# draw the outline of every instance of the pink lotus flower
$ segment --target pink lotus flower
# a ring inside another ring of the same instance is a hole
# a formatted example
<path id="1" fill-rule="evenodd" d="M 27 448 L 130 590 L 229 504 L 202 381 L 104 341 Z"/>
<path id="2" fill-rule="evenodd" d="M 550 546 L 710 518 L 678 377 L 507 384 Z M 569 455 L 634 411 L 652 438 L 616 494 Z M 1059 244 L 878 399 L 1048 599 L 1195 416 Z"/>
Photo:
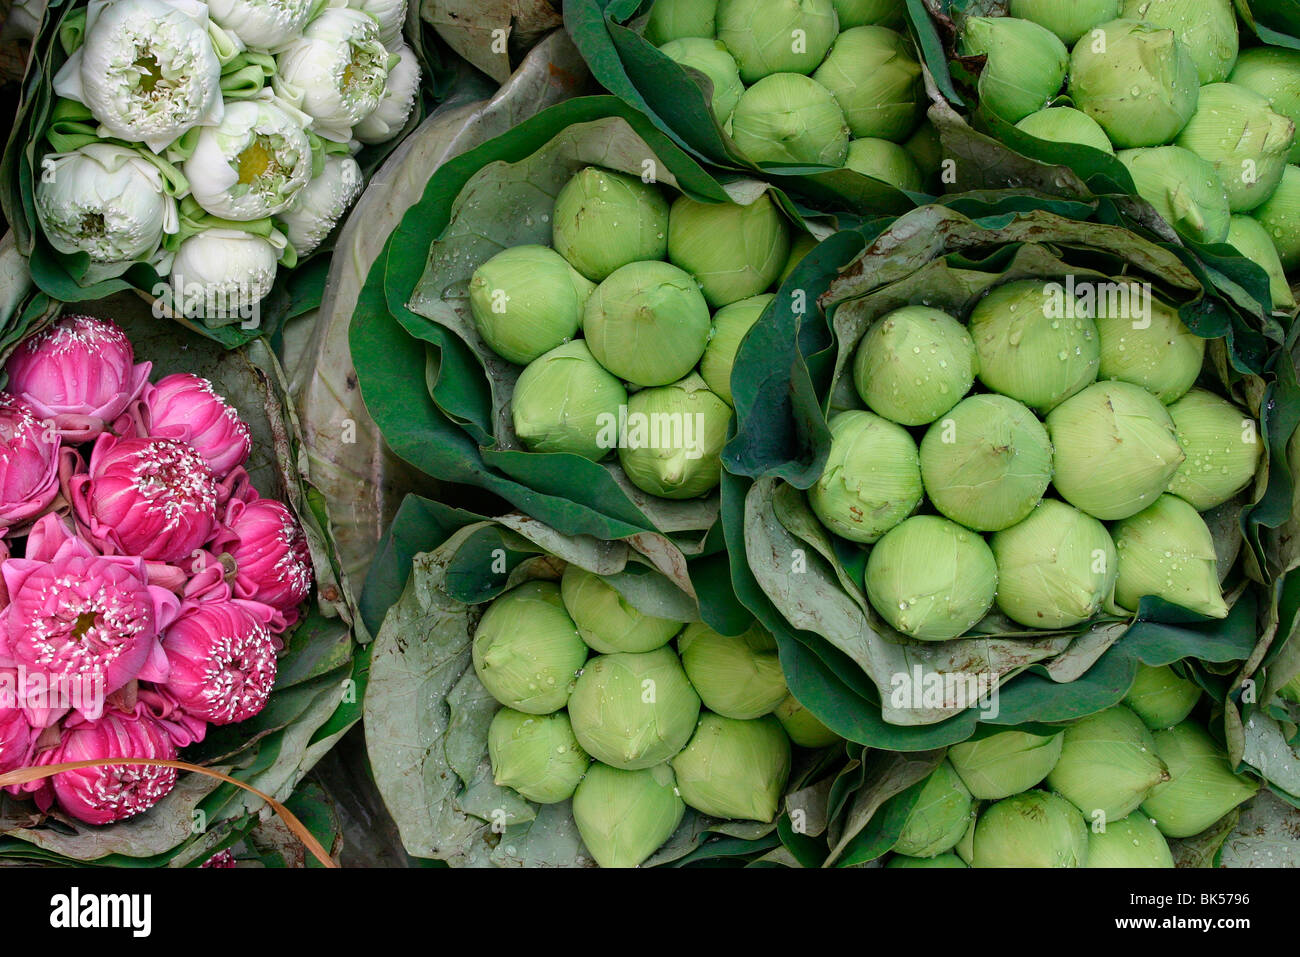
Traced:
<path id="1" fill-rule="evenodd" d="M 176 768 L 142 765 L 105 765 L 58 773 L 37 789 L 37 804 L 46 811 L 56 799 L 64 813 L 87 823 L 100 825 L 126 819 L 149 809 L 170 792 L 177 778 Z M 137 758 L 175 760 L 177 752 L 172 740 L 158 722 L 147 714 L 130 715 L 109 711 L 97 722 L 75 716 L 65 724 L 58 744 L 39 753 L 34 762 L 39 766 L 103 758 Z"/>
<path id="2" fill-rule="evenodd" d="M 34 519 L 49 508 L 58 494 L 59 439 L 56 433 L 51 435 L 35 416 L 27 404 L 8 394 L 0 393 L 0 531 Z"/>
<path id="3" fill-rule="evenodd" d="M 20 344 L 8 361 L 9 391 L 25 400 L 41 419 L 50 419 L 65 437 L 78 442 L 94 438 L 123 413 L 130 402 L 139 396 L 147 382 L 151 363 L 135 364 L 133 348 L 125 333 L 113 323 L 86 316 L 68 316 Z"/>
<path id="4" fill-rule="evenodd" d="M 209 540 L 216 527 L 218 488 L 210 470 L 200 454 L 185 443 L 165 438 L 121 438 L 105 434 L 95 442 L 87 473 L 70 476 L 66 483 L 66 493 L 84 535 L 106 552 L 135 555 L 157 562 L 174 562 L 190 557 Z"/>
<path id="5" fill-rule="evenodd" d="M 264 603 L 278 611 L 282 619 L 275 624 L 280 631 L 299 619 L 299 605 L 306 599 L 313 581 L 311 557 L 305 536 L 293 515 L 285 505 L 273 499 L 255 499 L 247 502 L 233 500 L 227 509 L 224 534 L 219 534 L 214 551 L 228 553 L 235 561 L 235 593 L 237 597 Z"/>
<path id="6" fill-rule="evenodd" d="M 231 600 L 188 603 L 164 635 L 163 646 L 171 668 L 165 687 L 185 711 L 212 724 L 221 725 L 243 721 L 263 710 L 276 678 L 276 651 L 268 626 L 274 610 L 260 603 Z"/>
<path id="7" fill-rule="evenodd" d="M 97 714 L 104 698 L 134 679 L 157 681 L 166 679 L 167 663 L 158 635 L 179 612 L 179 600 L 166 590 L 149 584 L 146 564 L 136 557 L 96 555 L 82 540 L 69 535 L 54 514 L 40 521 L 29 540 L 33 556 L 0 562 L 0 576 L 10 601 L 0 614 L 0 665 L 21 666 L 29 674 L 23 697 L 31 696 L 33 676 L 40 676 L 45 701 L 25 700 L 21 705 L 34 726 L 46 728 L 72 707 L 85 714 Z M 53 695 L 64 692 L 71 698 L 70 704 Z"/>
<path id="8" fill-rule="evenodd" d="M 36 736 L 29 722 L 18 704 L 20 697 L 17 672 L 11 669 L 0 670 L 0 774 L 29 765 Z"/>
<path id="9" fill-rule="evenodd" d="M 177 373 L 166 377 L 145 389 L 144 403 L 147 410 L 149 434 L 187 442 L 203 456 L 217 478 L 222 478 L 247 461 L 252 446 L 250 430 L 236 410 L 214 391 L 211 382 L 199 376 L 187 373 Z"/>

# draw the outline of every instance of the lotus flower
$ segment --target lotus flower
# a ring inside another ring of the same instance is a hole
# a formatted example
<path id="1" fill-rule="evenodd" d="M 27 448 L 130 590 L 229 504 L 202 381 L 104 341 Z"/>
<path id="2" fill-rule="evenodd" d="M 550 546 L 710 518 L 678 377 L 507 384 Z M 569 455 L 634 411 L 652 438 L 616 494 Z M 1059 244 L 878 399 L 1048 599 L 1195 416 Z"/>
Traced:
<path id="1" fill-rule="evenodd" d="M 47 437 L 46 431 L 26 404 L 8 395 L 0 393 L 0 530 L 31 520 L 47 509 L 58 494 L 58 436 Z"/>
<path id="2" fill-rule="evenodd" d="M 24 400 L 39 418 L 51 420 L 64 437 L 78 442 L 93 439 L 115 420 L 144 389 L 152 366 L 148 362 L 135 364 L 133 348 L 125 333 L 113 323 L 86 316 L 69 316 L 23 342 L 9 359 L 6 367 L 9 378 L 8 391 Z"/>
<path id="3" fill-rule="evenodd" d="M 175 784 L 177 773 L 175 768 L 144 765 L 107 765 L 62 772 L 53 776 L 37 791 L 37 804 L 46 811 L 56 799 L 63 812 L 84 822 L 99 825 L 126 819 L 149 809 L 166 795 Z M 68 720 L 58 744 L 38 754 L 35 763 L 39 766 L 102 758 L 136 758 L 174 760 L 178 750 L 161 724 L 147 714 L 130 715 L 109 711 L 101 720 L 91 722 L 79 717 Z"/>
<path id="4" fill-rule="evenodd" d="M 149 584 L 145 561 L 134 557 L 97 555 L 79 538 L 60 532 L 59 520 L 52 514 L 43 518 L 34 534 L 36 557 L 6 560 L 0 566 L 0 575 L 10 602 L 0 615 L 0 655 L 6 664 L 23 666 L 28 673 L 47 676 L 43 683 L 53 691 L 56 677 L 73 697 L 71 704 L 83 713 L 98 713 L 104 697 L 137 678 L 154 681 L 165 679 L 168 666 L 159 641 L 160 630 L 171 622 L 179 608 L 179 600 L 166 590 Z M 68 708 L 51 699 L 44 705 L 23 706 L 29 717 L 38 728 L 50 725 Z"/>
<path id="5" fill-rule="evenodd" d="M 252 445 L 249 427 L 230 404 L 214 390 L 211 382 L 199 376 L 187 373 L 177 373 L 166 377 L 146 388 L 144 398 L 149 415 L 149 435 L 176 439 L 187 443 L 201 454 L 217 479 L 225 478 L 233 469 L 247 462 Z"/>
<path id="6" fill-rule="evenodd" d="M 33 746 L 36 737 L 30 723 L 18 704 L 17 687 L 17 672 L 6 670 L 0 674 L 0 724 L 0 774 L 28 765 L 31 759 Z"/>
<path id="7" fill-rule="evenodd" d="M 259 712 L 265 705 L 276 677 L 275 647 L 268 627 L 273 609 L 255 602 L 231 601 L 189 603 L 164 635 L 163 644 L 170 666 L 166 687 L 184 710 L 213 724 L 222 725 L 246 720 Z"/>
<path id="8" fill-rule="evenodd" d="M 202 718 L 191 714 L 183 708 L 179 700 L 164 685 L 154 684 L 129 685 L 110 700 L 115 710 L 125 712 L 137 717 L 143 715 L 156 721 L 168 735 L 176 748 L 180 749 L 203 740 L 206 734 L 207 722 Z"/>
<path id="9" fill-rule="evenodd" d="M 78 523 L 87 538 L 106 552 L 140 556 L 150 561 L 173 562 L 189 557 L 210 538 L 216 526 L 218 486 L 204 458 L 191 445 L 168 438 L 120 438 L 105 434 L 95 443 L 87 473 L 73 476 L 65 485 Z"/>
<path id="10" fill-rule="evenodd" d="M 248 502 L 232 501 L 226 516 L 226 534 L 221 548 L 233 558 L 236 567 L 234 590 L 237 597 L 271 606 L 278 614 L 275 623 L 277 632 L 293 624 L 299 617 L 298 607 L 308 595 L 313 579 L 312 561 L 305 536 L 290 510 L 278 500 L 256 499 Z"/>
<path id="11" fill-rule="evenodd" d="M 101 125 L 100 134 L 130 141 L 144 141 L 156 154 L 195 125 L 213 125 L 221 120 L 224 104 L 219 84 L 221 64 L 208 31 L 207 5 L 194 0 L 91 0 L 87 8 L 83 45 L 74 52 L 53 79 L 56 94 L 86 104 Z"/>

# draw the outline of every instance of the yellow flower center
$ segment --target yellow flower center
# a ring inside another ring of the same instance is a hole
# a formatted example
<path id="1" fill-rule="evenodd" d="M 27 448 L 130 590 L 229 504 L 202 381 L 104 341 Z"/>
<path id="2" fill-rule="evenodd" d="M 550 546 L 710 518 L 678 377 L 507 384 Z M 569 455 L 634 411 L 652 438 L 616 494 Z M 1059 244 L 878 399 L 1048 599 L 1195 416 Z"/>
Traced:
<path id="1" fill-rule="evenodd" d="M 133 65 L 141 71 L 139 90 L 146 95 L 154 94 L 159 83 L 163 81 L 160 63 L 153 54 L 145 50 L 140 53 Z"/>
<path id="2" fill-rule="evenodd" d="M 238 183 L 246 185 L 251 185 L 263 176 L 280 171 L 281 168 L 272 145 L 267 137 L 260 135 L 238 155 Z"/>

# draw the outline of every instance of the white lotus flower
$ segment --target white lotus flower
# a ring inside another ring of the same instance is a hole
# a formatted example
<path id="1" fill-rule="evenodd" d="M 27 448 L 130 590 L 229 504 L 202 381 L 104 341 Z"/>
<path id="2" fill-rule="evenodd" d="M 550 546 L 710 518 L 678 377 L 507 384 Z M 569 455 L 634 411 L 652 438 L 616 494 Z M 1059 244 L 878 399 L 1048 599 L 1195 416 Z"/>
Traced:
<path id="1" fill-rule="evenodd" d="M 174 309 L 188 316 L 201 316 L 209 318 L 246 318 L 253 314 L 256 304 L 268 294 L 275 280 L 278 260 L 287 240 L 276 230 L 267 238 L 236 229 L 214 228 L 197 233 L 183 241 L 172 260 L 170 278 Z"/>
<path id="2" fill-rule="evenodd" d="M 314 179 L 300 192 L 294 205 L 279 218 L 289 241 L 301 258 L 313 251 L 327 236 L 360 193 L 364 185 L 361 171 L 357 163 L 350 157 L 329 155 L 326 159 L 322 173 Z"/>
<path id="3" fill-rule="evenodd" d="M 195 199 L 206 212 L 231 220 L 246 221 L 263 218 L 286 210 L 311 177 L 312 160 L 310 143 L 304 127 L 311 119 L 291 107 L 282 107 L 266 97 L 229 103 L 220 125 L 201 129 L 194 151 L 182 167 Z"/>
<path id="4" fill-rule="evenodd" d="M 315 5 L 314 0 L 207 0 L 211 18 L 226 31 L 235 35 L 249 48 L 268 50 L 278 47 L 299 35 L 310 18 Z"/>
<path id="5" fill-rule="evenodd" d="M 394 50 L 400 44 L 407 14 L 407 0 L 347 0 L 348 7 L 365 12 L 374 18 L 379 26 L 381 40 L 389 50 Z"/>
<path id="6" fill-rule="evenodd" d="M 156 154 L 191 127 L 219 123 L 224 109 L 219 85 L 221 66 L 208 33 L 207 6 L 194 0 L 91 0 L 87 9 L 85 40 L 54 78 L 55 93 L 85 104 L 101 125 L 101 134 L 146 143 Z"/>
<path id="7" fill-rule="evenodd" d="M 353 137 L 363 143 L 378 143 L 386 141 L 397 135 L 406 124 L 414 105 L 420 81 L 420 71 L 417 59 L 409 46 L 402 43 L 395 52 L 399 59 L 396 65 L 390 70 L 386 83 L 384 94 L 377 108 L 353 128 Z"/>
<path id="8" fill-rule="evenodd" d="M 380 39 L 376 22 L 370 15 L 344 7 L 332 7 L 325 10 L 304 29 L 302 37 L 286 45 L 276 56 L 278 72 L 272 83 L 277 95 L 314 117 L 313 131 L 324 138 L 339 142 L 348 142 L 351 127 L 375 110 L 382 97 L 392 59 Z"/>
<path id="9" fill-rule="evenodd" d="M 46 155 L 42 163 L 42 173 L 35 190 L 36 213 L 53 248 L 65 253 L 85 252 L 94 263 L 123 263 L 148 259 L 158 248 L 164 233 L 175 233 L 179 226 L 177 203 L 168 192 L 160 169 L 135 150 L 106 143 L 91 143 L 73 152 Z"/>

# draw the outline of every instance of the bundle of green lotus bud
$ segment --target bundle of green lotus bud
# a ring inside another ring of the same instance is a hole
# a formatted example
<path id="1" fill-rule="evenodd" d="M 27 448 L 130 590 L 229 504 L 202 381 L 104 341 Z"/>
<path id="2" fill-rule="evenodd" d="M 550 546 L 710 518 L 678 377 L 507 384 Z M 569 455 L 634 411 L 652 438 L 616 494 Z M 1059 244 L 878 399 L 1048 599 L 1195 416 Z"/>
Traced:
<path id="1" fill-rule="evenodd" d="M 933 129 L 923 118 L 922 70 L 911 41 L 903 32 L 905 4 L 902 0 L 656 0 L 645 26 L 644 36 L 664 54 L 707 82 L 714 118 L 751 162 L 846 167 L 908 191 L 921 192 L 941 164 Z"/>
<path id="2" fill-rule="evenodd" d="M 1269 46 L 1240 51 L 1238 22 L 1230 0 L 1012 0 L 1008 16 L 973 16 L 962 21 L 957 53 L 982 59 L 977 82 L 981 111 L 1046 144 L 1077 144 L 1116 156 L 1130 174 L 1136 190 L 1182 237 L 1206 244 L 1228 243 L 1268 272 L 1273 309 L 1288 312 L 1296 307 L 1284 273 L 1300 264 L 1300 148 L 1295 135 L 1300 112 L 1300 52 Z"/>
<path id="3" fill-rule="evenodd" d="M 504 359 L 522 366 L 509 408 L 517 438 L 530 451 L 574 454 L 598 462 L 615 452 L 626 477 L 642 491 L 667 499 L 689 499 L 711 492 L 720 482 L 720 457 L 731 415 L 731 370 L 740 341 L 762 315 L 777 277 L 792 267 L 791 226 L 767 194 L 749 205 L 700 203 L 683 196 L 670 203 L 658 185 L 596 166 L 579 170 L 557 194 L 553 212 L 553 248 L 530 244 L 506 249 L 480 265 L 470 280 L 469 295 L 474 325 L 485 344 Z M 801 244 L 795 262 L 809 248 Z"/>
<path id="4" fill-rule="evenodd" d="M 1066 284 L 1021 279 L 996 286 L 976 302 L 965 322 L 930 307 L 906 306 L 879 317 L 859 342 L 853 365 L 855 393 L 868 410 L 843 410 L 830 419 L 831 445 L 824 472 L 807 494 L 810 507 L 825 527 L 842 538 L 870 547 L 865 569 L 865 593 L 876 612 L 896 631 L 915 640 L 943 641 L 967 634 L 995 610 L 1025 628 L 1043 631 L 1070 629 L 1106 616 L 1130 617 L 1148 595 L 1215 619 L 1228 615 L 1212 534 L 1201 514 L 1231 501 L 1253 483 L 1264 451 L 1255 418 L 1213 390 L 1204 340 L 1187 329 L 1176 310 L 1152 298 L 1142 307 L 1136 293 L 1129 303 Z"/>
<path id="5" fill-rule="evenodd" d="M 495 781 L 542 805 L 571 800 L 574 822 L 592 858 L 603 867 L 628 867 L 640 865 L 674 832 L 688 806 L 710 817 L 771 822 L 777 813 L 791 766 L 791 746 L 824 747 L 839 739 L 789 696 L 772 636 L 756 624 L 740 636 L 725 636 L 698 622 L 689 624 L 650 616 L 636 609 L 605 578 L 569 564 L 559 584 L 534 579 L 500 595 L 483 613 L 472 640 L 473 669 L 484 686 L 503 706 L 491 721 L 487 746 Z"/>
<path id="6" fill-rule="evenodd" d="M 1252 779 L 1233 773 L 1224 750 L 1198 723 L 1185 717 L 1199 698 L 1199 688 L 1166 667 L 1143 667 L 1126 701 L 1047 734 L 1017 730 L 1000 731 L 951 747 L 945 760 L 921 785 L 886 866 L 894 867 L 1174 867 L 1167 838 L 1186 838 L 1204 831 L 1255 793 L 1258 786 Z"/>

